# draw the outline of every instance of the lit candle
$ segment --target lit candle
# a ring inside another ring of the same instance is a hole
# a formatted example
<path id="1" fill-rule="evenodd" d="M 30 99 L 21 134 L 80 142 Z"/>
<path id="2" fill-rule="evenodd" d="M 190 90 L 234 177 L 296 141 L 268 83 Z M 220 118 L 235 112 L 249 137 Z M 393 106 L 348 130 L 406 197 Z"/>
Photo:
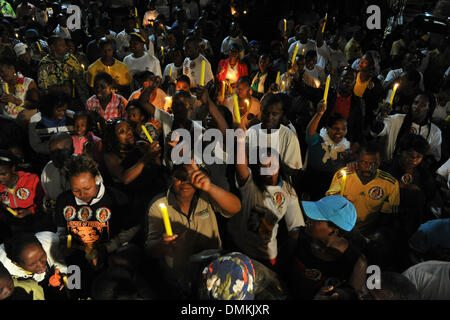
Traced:
<path id="1" fill-rule="evenodd" d="M 164 49 L 162 45 L 161 47 L 161 54 L 163 58 L 164 56 Z"/>
<path id="2" fill-rule="evenodd" d="M 84 64 L 81 64 L 81 66 L 83 70 L 84 71 L 85 71 L 85 67 Z"/>
<path id="3" fill-rule="evenodd" d="M 166 111 L 170 110 L 172 103 L 172 97 L 170 96 L 166 97 L 165 98 L 167 106 L 165 106 L 165 111 Z"/>
<path id="4" fill-rule="evenodd" d="M 327 99 L 329 87 L 330 85 L 331 77 L 329 74 L 326 81 L 326 83 L 323 99 L 326 105 L 327 102 Z"/>
<path id="5" fill-rule="evenodd" d="M 244 101 L 246 104 L 247 108 L 247 112 L 249 112 L 249 108 L 250 102 L 248 99 L 245 99 Z"/>
<path id="6" fill-rule="evenodd" d="M 147 130 L 145 126 L 146 125 L 143 125 L 141 126 L 142 130 L 146 136 L 150 143 L 153 143 L 153 140 Z"/>
<path id="7" fill-rule="evenodd" d="M 4 82 L 5 88 L 5 93 L 8 94 L 9 94 L 9 87 L 7 82 L 6 81 Z"/>
<path id="8" fill-rule="evenodd" d="M 67 237 L 67 248 L 71 248 L 72 237 L 73 236 L 69 234 Z"/>
<path id="9" fill-rule="evenodd" d="M 135 9 L 135 14 L 136 18 L 138 18 L 138 14 L 136 6 L 134 9 Z M 136 20 L 136 28 L 139 29 L 139 24 Z"/>
<path id="10" fill-rule="evenodd" d="M 314 80 L 316 88 L 319 88 L 320 86 L 320 81 L 318 80 Z"/>
<path id="11" fill-rule="evenodd" d="M 17 213 L 17 212 L 9 207 L 6 207 L 7 211 L 8 211 L 15 216 L 19 215 Z"/>
<path id="12" fill-rule="evenodd" d="M 222 81 L 222 100 L 226 99 L 225 98 L 225 93 L 226 85 L 225 81 Z"/>
<path id="13" fill-rule="evenodd" d="M 302 51 L 302 56 L 306 55 L 305 54 L 305 48 L 303 48 Z"/>
<path id="14" fill-rule="evenodd" d="M 234 108 L 236 121 L 239 123 L 241 123 L 241 118 L 239 108 L 238 98 L 236 94 L 233 94 Z"/>
<path id="15" fill-rule="evenodd" d="M 327 12 L 325 18 L 325 19 L 322 29 L 322 33 L 324 33 L 325 27 L 327 20 Z"/>
<path id="16" fill-rule="evenodd" d="M 201 65 L 201 71 L 200 82 L 200 86 L 204 86 L 205 74 L 205 70 L 206 64 L 205 60 L 202 60 Z"/>
<path id="17" fill-rule="evenodd" d="M 161 203 L 159 206 L 161 210 L 165 228 L 167 236 L 173 236 L 173 234 L 172 230 L 168 213 L 167 208 L 165 204 Z"/>
<path id="18" fill-rule="evenodd" d="M 67 276 L 63 276 L 63 281 L 65 286 L 67 287 L 68 280 Z"/>
<path id="19" fill-rule="evenodd" d="M 169 71 L 169 78 L 171 78 L 172 77 L 173 65 L 171 65 Z"/>
<path id="20" fill-rule="evenodd" d="M 36 43 L 39 51 L 40 53 L 41 55 L 42 53 L 42 49 L 38 40 Z"/>
<path id="21" fill-rule="evenodd" d="M 17 32 L 15 35 L 18 40 L 19 36 Z"/>
<path id="22" fill-rule="evenodd" d="M 389 103 L 392 107 L 394 97 L 399 85 L 399 83 L 395 83 L 394 87 L 393 88 L 393 92 L 392 90 L 391 96 L 389 102 Z"/>
<path id="23" fill-rule="evenodd" d="M 286 33 L 287 29 L 287 23 L 286 19 L 282 19 L 284 20 L 284 33 Z"/>
<path id="24" fill-rule="evenodd" d="M 278 71 L 276 78 L 276 84 L 279 85 L 280 77 L 280 71 Z"/>
<path id="25" fill-rule="evenodd" d="M 340 195 L 343 196 L 344 194 L 344 192 L 346 184 L 346 173 L 344 169 L 342 171 L 341 169 L 342 178 L 342 182 L 340 191 Z"/>
<path id="26" fill-rule="evenodd" d="M 292 66 L 294 65 L 296 56 L 298 52 L 299 46 L 298 42 L 295 47 L 295 48 L 292 58 L 291 64 Z"/>
<path id="27" fill-rule="evenodd" d="M 282 92 L 286 91 L 285 90 L 285 81 L 282 81 Z"/>

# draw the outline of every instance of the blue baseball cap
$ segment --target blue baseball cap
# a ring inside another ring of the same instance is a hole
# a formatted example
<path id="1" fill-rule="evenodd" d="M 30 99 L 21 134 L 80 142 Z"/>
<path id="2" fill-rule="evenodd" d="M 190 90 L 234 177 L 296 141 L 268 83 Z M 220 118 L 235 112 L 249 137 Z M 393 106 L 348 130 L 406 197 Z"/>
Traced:
<path id="1" fill-rule="evenodd" d="M 351 231 L 356 223 L 357 215 L 354 205 L 344 197 L 337 195 L 330 196 L 327 196 L 316 202 L 308 201 L 302 201 L 303 208 L 305 213 L 310 219 L 322 221 L 330 221 L 340 228 L 346 231 Z"/>

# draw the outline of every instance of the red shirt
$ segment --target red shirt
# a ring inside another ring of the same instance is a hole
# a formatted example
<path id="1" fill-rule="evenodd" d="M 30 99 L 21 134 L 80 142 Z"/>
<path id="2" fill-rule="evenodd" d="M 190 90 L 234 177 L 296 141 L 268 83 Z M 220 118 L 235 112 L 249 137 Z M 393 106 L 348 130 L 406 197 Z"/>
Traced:
<path id="1" fill-rule="evenodd" d="M 225 81 L 226 77 L 228 73 L 229 57 L 228 59 L 224 59 L 219 61 L 218 72 L 218 74 L 216 74 L 216 80 L 220 82 Z M 237 80 L 241 77 L 243 76 L 247 76 L 248 74 L 248 69 L 246 64 L 239 61 L 237 61 L 237 69 L 238 73 Z"/>
<path id="2" fill-rule="evenodd" d="M 41 206 L 44 194 L 39 178 L 36 174 L 21 171 L 17 171 L 18 179 L 16 185 L 12 191 L 5 186 L 0 184 L 0 200 L 4 205 L 12 208 L 13 209 L 20 208 L 24 209 L 28 208 L 35 215 L 35 210 Z"/>
<path id="3" fill-rule="evenodd" d="M 336 101 L 331 113 L 338 113 L 345 117 L 348 120 L 350 110 L 352 94 L 348 97 L 342 97 L 338 92 Z"/>

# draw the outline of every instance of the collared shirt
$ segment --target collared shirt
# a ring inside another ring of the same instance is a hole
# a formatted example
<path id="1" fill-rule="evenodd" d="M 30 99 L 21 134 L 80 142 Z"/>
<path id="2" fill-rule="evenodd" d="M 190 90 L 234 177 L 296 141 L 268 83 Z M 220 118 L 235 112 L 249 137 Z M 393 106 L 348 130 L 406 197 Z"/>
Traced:
<path id="1" fill-rule="evenodd" d="M 349 97 L 345 97 L 341 96 L 338 92 L 336 101 L 334 106 L 332 110 L 332 113 L 339 113 L 345 117 L 348 120 L 349 115 L 350 111 L 351 101 L 352 95 L 347 96 Z"/>
<path id="2" fill-rule="evenodd" d="M 120 86 L 128 86 L 131 81 L 131 76 L 127 66 L 123 63 L 116 59 L 115 58 L 112 66 L 107 66 L 101 61 L 101 57 L 89 66 L 89 67 L 86 73 L 86 79 L 87 83 L 90 87 L 94 87 L 94 79 L 96 75 L 100 72 L 105 72 L 109 74 L 116 82 Z"/>
<path id="3" fill-rule="evenodd" d="M 215 212 L 225 215 L 221 208 L 210 198 L 208 194 L 201 191 L 195 195 L 192 201 L 189 215 L 182 213 L 177 204 L 172 188 L 169 188 L 166 194 L 155 198 L 148 211 L 148 229 L 145 246 L 149 249 L 151 249 L 158 244 L 160 240 L 166 232 L 162 218 L 162 214 L 159 205 L 164 204 L 166 205 L 173 233 L 178 235 L 173 252 L 165 255 L 165 263 L 175 276 L 183 274 L 186 270 L 186 263 L 191 255 L 208 249 L 221 249 L 221 240 L 216 219 Z"/>
<path id="4" fill-rule="evenodd" d="M 119 94 L 112 92 L 112 96 L 110 101 L 104 110 L 103 109 L 97 96 L 95 95 L 88 99 L 86 103 L 86 109 L 92 111 L 99 113 L 101 117 L 103 117 L 106 121 L 112 119 L 125 116 L 125 109 L 127 104 L 127 100 Z"/>

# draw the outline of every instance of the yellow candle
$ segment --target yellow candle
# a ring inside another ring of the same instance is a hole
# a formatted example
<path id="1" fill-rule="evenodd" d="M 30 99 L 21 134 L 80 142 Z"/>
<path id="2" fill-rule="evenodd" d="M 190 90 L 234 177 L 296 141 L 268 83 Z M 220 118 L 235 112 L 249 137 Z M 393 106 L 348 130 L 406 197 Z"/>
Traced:
<path id="1" fill-rule="evenodd" d="M 280 71 L 278 71 L 276 78 L 276 84 L 279 85 L 280 77 Z"/>
<path id="2" fill-rule="evenodd" d="M 226 85 L 225 81 L 222 81 L 222 100 L 226 99 L 225 98 L 225 93 Z"/>
<path id="3" fill-rule="evenodd" d="M 173 234 L 172 230 L 168 213 L 167 208 L 165 204 L 161 203 L 159 206 L 161 210 L 165 228 L 167 236 L 173 236 Z"/>
<path id="4" fill-rule="evenodd" d="M 322 29 L 322 33 L 324 33 L 325 27 L 327 20 L 327 12 L 325 18 L 325 19 Z"/>
<path id="5" fill-rule="evenodd" d="M 299 46 L 298 42 L 295 47 L 295 48 L 292 58 L 291 64 L 292 66 L 294 65 L 296 56 L 298 52 Z"/>
<path id="6" fill-rule="evenodd" d="M 284 20 L 284 33 L 286 33 L 287 29 L 287 23 L 286 19 L 282 19 Z"/>
<path id="7" fill-rule="evenodd" d="M 205 74 L 205 70 L 206 64 L 205 60 L 202 60 L 201 65 L 201 70 L 200 85 L 203 86 L 204 86 Z"/>
<path id="8" fill-rule="evenodd" d="M 302 56 L 306 55 L 305 54 L 305 48 L 303 48 L 302 51 Z"/>
<path id="9" fill-rule="evenodd" d="M 75 98 L 75 81 L 73 78 L 72 83 L 73 90 L 72 93 L 73 98 Z"/>
<path id="10" fill-rule="evenodd" d="M 399 85 L 399 83 L 395 83 L 389 102 L 390 105 L 392 106 L 393 101 L 394 97 Z"/>
<path id="11" fill-rule="evenodd" d="M 342 178 L 342 182 L 340 191 L 340 195 L 343 196 L 344 194 L 345 187 L 346 183 L 346 173 L 344 169 L 342 170 L 341 171 L 341 172 L 343 176 Z"/>
<path id="12" fill-rule="evenodd" d="M 63 279 L 64 285 L 67 287 L 68 280 L 67 276 L 64 276 Z"/>
<path id="13" fill-rule="evenodd" d="M 247 108 L 247 112 L 249 112 L 249 107 L 250 103 L 248 99 L 243 100 L 245 101 Z"/>
<path id="14" fill-rule="evenodd" d="M 146 125 L 142 125 L 141 127 L 143 131 L 150 143 L 153 143 L 153 140 L 147 130 L 145 126 Z"/>
<path id="15" fill-rule="evenodd" d="M 330 84 L 331 77 L 329 74 L 326 81 L 326 83 L 323 99 L 325 102 L 326 104 L 327 102 L 327 100 L 328 92 Z"/>
<path id="16" fill-rule="evenodd" d="M 135 14 L 136 18 L 138 18 L 138 14 L 136 6 L 134 9 L 135 9 Z M 140 23 L 136 22 L 136 28 L 139 29 L 139 24 Z"/>
<path id="17" fill-rule="evenodd" d="M 7 82 L 6 81 L 4 82 L 5 88 L 5 93 L 8 94 L 9 94 L 9 87 Z"/>
<path id="18" fill-rule="evenodd" d="M 15 216 L 19 215 L 17 213 L 17 212 L 9 207 L 6 207 L 7 211 L 8 211 Z"/>
<path id="19" fill-rule="evenodd" d="M 241 123 L 241 118 L 239 108 L 238 98 L 236 94 L 233 94 L 234 108 L 236 121 L 239 123 Z"/>
<path id="20" fill-rule="evenodd" d="M 81 64 L 81 66 L 83 70 L 84 71 L 85 71 L 85 67 L 84 64 Z"/>
<path id="21" fill-rule="evenodd" d="M 42 54 L 42 49 L 40 45 L 39 41 L 36 42 L 39 52 Z"/>
<path id="22" fill-rule="evenodd" d="M 173 68 L 172 64 L 170 67 L 169 74 L 169 78 L 171 78 L 173 69 Z"/>
<path id="23" fill-rule="evenodd" d="M 162 45 L 161 47 L 161 52 L 162 58 L 164 55 L 164 49 Z"/>
<path id="24" fill-rule="evenodd" d="M 282 81 L 282 92 L 286 91 L 285 90 L 285 81 Z"/>
<path id="25" fill-rule="evenodd" d="M 73 236 L 69 234 L 67 237 L 67 248 L 71 248 L 72 237 Z"/>

